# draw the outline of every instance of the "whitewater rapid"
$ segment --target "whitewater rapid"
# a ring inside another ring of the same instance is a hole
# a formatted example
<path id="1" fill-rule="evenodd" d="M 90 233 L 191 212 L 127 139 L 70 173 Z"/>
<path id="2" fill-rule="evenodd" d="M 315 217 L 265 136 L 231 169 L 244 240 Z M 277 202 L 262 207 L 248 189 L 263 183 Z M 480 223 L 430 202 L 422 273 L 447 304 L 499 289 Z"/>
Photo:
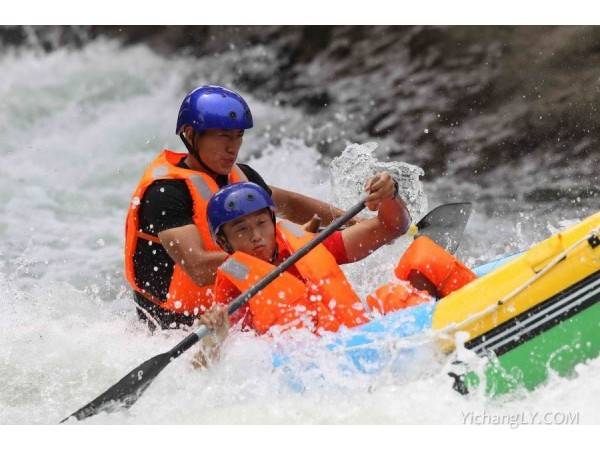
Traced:
<path id="1" fill-rule="evenodd" d="M 172 347 L 187 334 L 181 330 L 152 334 L 137 320 L 122 272 L 124 218 L 132 192 L 146 164 L 161 148 L 183 149 L 173 129 L 181 97 L 193 86 L 209 83 L 231 84 L 236 58 L 252 58 L 252 54 L 231 53 L 200 59 L 160 56 L 144 46 L 121 47 L 114 41 L 98 40 L 78 49 L 64 48 L 48 53 L 32 48 L 0 54 L 0 261 L 0 378 L 0 424 L 54 424 L 92 399 L 141 362 Z M 322 363 L 324 375 L 317 381 L 306 380 L 306 392 L 295 392 L 270 360 L 274 345 L 271 340 L 234 332 L 225 345 L 222 361 L 209 371 L 193 370 L 188 353 L 170 365 L 130 410 L 92 417 L 85 423 L 463 423 L 465 412 L 509 414 L 524 411 L 579 411 L 581 423 L 600 423 L 598 360 L 578 367 L 579 377 L 573 381 L 554 378 L 532 394 L 520 392 L 504 400 L 491 400 L 479 394 L 463 397 L 452 390 L 445 364 L 423 349 L 416 367 L 401 377 L 382 375 L 347 377 L 337 371 L 334 359 L 308 335 L 302 344 L 313 348 L 313 357 Z M 304 123 L 301 111 L 254 99 L 251 92 L 242 92 L 252 109 L 256 126 L 246 135 L 240 158 L 262 174 L 268 183 L 330 201 L 341 200 L 339 190 L 345 176 L 302 139 L 316 132 Z M 475 203 L 475 211 L 458 255 L 471 265 L 521 250 L 589 211 L 583 208 L 557 211 L 547 207 L 540 212 L 531 204 L 514 204 L 511 213 L 500 216 L 489 213 L 490 204 Z M 387 277 L 407 242 L 402 240 L 361 262 L 344 269 L 360 294 L 374 288 Z M 424 183 L 415 211 L 447 201 L 468 200 L 477 187 L 453 179 Z M 360 142 L 359 149 L 372 148 Z"/>

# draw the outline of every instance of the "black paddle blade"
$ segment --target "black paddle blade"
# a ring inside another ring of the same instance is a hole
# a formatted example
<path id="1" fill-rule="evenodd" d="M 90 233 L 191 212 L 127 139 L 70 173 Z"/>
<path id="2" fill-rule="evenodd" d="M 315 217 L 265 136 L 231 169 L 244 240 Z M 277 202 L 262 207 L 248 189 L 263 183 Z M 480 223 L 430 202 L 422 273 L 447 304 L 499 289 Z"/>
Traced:
<path id="1" fill-rule="evenodd" d="M 94 415 L 102 411 L 107 411 L 111 412 L 122 407 L 128 408 L 132 406 L 154 379 L 169 363 L 171 359 L 171 352 L 167 352 L 153 357 L 131 371 L 118 382 L 98 397 L 60 422 L 62 423 L 73 417 L 81 420 Z"/>
<path id="2" fill-rule="evenodd" d="M 444 248 L 451 254 L 455 253 L 458 248 L 467 223 L 472 211 L 472 204 L 468 202 L 450 203 L 442 205 L 434 209 L 421 219 L 417 224 L 418 232 L 416 236 L 425 235 Z"/>

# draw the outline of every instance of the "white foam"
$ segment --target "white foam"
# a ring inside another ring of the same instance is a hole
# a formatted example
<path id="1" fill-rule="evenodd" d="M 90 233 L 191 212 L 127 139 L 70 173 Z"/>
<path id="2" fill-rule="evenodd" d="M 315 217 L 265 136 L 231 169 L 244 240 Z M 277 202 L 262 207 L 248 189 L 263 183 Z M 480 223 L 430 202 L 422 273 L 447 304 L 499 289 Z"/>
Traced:
<path id="1" fill-rule="evenodd" d="M 0 393 L 0 423 L 54 423 L 90 401 L 142 361 L 175 345 L 186 334 L 178 330 L 151 336 L 136 318 L 122 274 L 123 223 L 132 191 L 145 165 L 162 147 L 183 148 L 174 133 L 176 111 L 186 90 L 198 83 L 232 82 L 228 64 L 238 60 L 251 61 L 254 53 L 229 54 L 197 60 L 158 56 L 143 46 L 119 48 L 114 42 L 99 40 L 79 50 L 65 49 L 49 53 L 26 50 L 0 55 L 0 151 L 3 163 L 0 167 L 0 307 L 0 375 L 4 383 Z M 90 423 L 460 423 L 463 409 L 506 411 L 561 408 L 582 410 L 582 422 L 599 422 L 597 361 L 581 367 L 576 382 L 554 379 L 535 393 L 509 402 L 496 402 L 480 397 L 461 397 L 453 391 L 444 367 L 422 352 L 413 372 L 397 377 L 387 375 L 346 377 L 338 368 L 337 359 L 311 336 L 297 337 L 298 354 L 318 363 L 321 373 L 306 373 L 308 388 L 302 395 L 292 390 L 270 363 L 275 344 L 267 339 L 234 333 L 226 342 L 222 361 L 210 371 L 194 371 L 187 353 L 171 364 L 130 410 L 88 419 Z M 345 182 L 341 172 L 330 172 L 328 161 L 297 137 L 308 134 L 300 112 L 256 99 L 244 92 L 252 106 L 256 127 L 246 134 L 242 155 L 269 183 L 333 202 L 335 185 Z M 546 223 L 522 220 L 522 233 L 513 242 L 502 237 L 515 234 L 514 218 L 492 219 L 477 210 L 461 250 L 468 260 L 497 256 L 531 243 Z M 345 270 L 361 295 L 391 277 L 391 270 L 407 242 L 401 240 Z M 425 183 L 425 191 L 436 200 L 444 188 Z M 425 200 L 416 189 L 415 208 L 420 211 Z"/>

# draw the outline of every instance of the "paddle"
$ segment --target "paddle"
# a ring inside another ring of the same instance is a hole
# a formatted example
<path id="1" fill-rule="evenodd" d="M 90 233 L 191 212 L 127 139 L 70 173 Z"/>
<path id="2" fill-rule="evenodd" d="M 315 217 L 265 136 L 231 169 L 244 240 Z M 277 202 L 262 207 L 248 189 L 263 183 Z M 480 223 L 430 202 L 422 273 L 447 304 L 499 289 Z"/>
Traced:
<path id="1" fill-rule="evenodd" d="M 210 332 L 206 325 L 202 325 L 192 333 L 170 350 L 146 361 L 131 371 L 109 389 L 92 401 L 61 421 L 61 424 L 72 417 L 81 420 L 103 411 L 111 411 L 118 407 L 129 407 L 133 405 L 154 379 L 169 363 L 191 347 Z M 471 205 L 467 203 L 457 203 L 439 206 L 433 210 L 417 223 L 416 227 L 418 234 L 424 234 L 425 229 L 430 228 L 434 231 L 434 235 L 448 238 L 446 242 L 458 243 L 466 225 Z M 229 304 L 228 313 L 232 314 L 263 288 L 329 236 L 341 226 L 365 208 L 362 200 L 324 229 L 311 241 L 287 259 L 258 283 L 246 292 L 240 295 Z M 444 225 L 457 228 L 442 233 L 441 229 Z"/>
<path id="2" fill-rule="evenodd" d="M 202 324 L 198 329 L 189 335 L 173 348 L 146 361 L 131 371 L 105 392 L 89 403 L 61 421 L 62 424 L 72 416 L 80 420 L 96 414 L 101 411 L 110 411 L 117 407 L 123 406 L 128 408 L 133 405 L 159 373 L 171 362 L 209 333 L 209 328 Z M 254 286 L 244 293 L 240 295 L 229 304 L 228 313 L 233 313 L 287 269 L 333 233 L 341 226 L 365 208 L 364 202 L 362 200 L 343 215 L 339 217 L 328 226 L 313 239 L 286 260 Z"/>
<path id="3" fill-rule="evenodd" d="M 472 210 L 472 204 L 469 202 L 461 202 L 459 203 L 450 203 L 441 205 L 433 209 L 416 224 L 412 224 L 407 233 L 411 237 L 416 238 L 422 235 L 427 236 L 450 253 L 454 254 L 458 248 Z M 325 229 L 324 227 L 318 227 L 319 232 Z M 349 225 L 340 227 L 343 229 Z"/>
<path id="4" fill-rule="evenodd" d="M 427 236 L 450 253 L 454 254 L 458 248 L 472 210 L 472 204 L 468 202 L 444 204 L 433 209 L 416 224 L 416 231 L 412 226 L 408 233 L 414 234 L 415 238 L 422 235 Z"/>

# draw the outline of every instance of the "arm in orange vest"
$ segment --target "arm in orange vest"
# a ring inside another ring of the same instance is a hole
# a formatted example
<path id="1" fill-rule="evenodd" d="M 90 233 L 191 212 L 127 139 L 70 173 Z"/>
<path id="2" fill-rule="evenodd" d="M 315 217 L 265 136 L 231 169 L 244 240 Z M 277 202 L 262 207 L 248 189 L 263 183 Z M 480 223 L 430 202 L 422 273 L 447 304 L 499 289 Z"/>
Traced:
<path id="1" fill-rule="evenodd" d="M 272 191 L 272 198 L 276 206 L 278 215 L 297 224 L 304 224 L 312 219 L 317 214 L 322 220 L 323 224 L 327 225 L 340 216 L 344 214 L 344 211 L 325 202 L 297 193 L 272 186 L 268 186 Z M 358 223 L 360 219 L 353 219 L 348 224 Z"/>
<path id="2" fill-rule="evenodd" d="M 217 251 L 206 251 L 204 247 L 196 225 L 192 224 L 180 227 L 168 229 L 157 234 L 161 243 L 169 255 L 175 262 L 179 263 L 185 272 L 191 277 L 194 282 L 200 286 L 210 285 L 214 283 L 217 269 L 228 257 L 228 253 Z"/>
<path id="3" fill-rule="evenodd" d="M 378 211 L 377 217 L 362 221 L 347 228 L 342 231 L 342 236 L 348 260 L 353 262 L 364 258 L 383 245 L 392 241 L 406 232 L 410 225 L 410 216 L 404 203 L 401 199 L 394 196 L 395 190 L 394 181 L 389 174 L 382 172 L 368 180 L 365 189 L 369 194 L 365 201 L 369 209 Z"/>

